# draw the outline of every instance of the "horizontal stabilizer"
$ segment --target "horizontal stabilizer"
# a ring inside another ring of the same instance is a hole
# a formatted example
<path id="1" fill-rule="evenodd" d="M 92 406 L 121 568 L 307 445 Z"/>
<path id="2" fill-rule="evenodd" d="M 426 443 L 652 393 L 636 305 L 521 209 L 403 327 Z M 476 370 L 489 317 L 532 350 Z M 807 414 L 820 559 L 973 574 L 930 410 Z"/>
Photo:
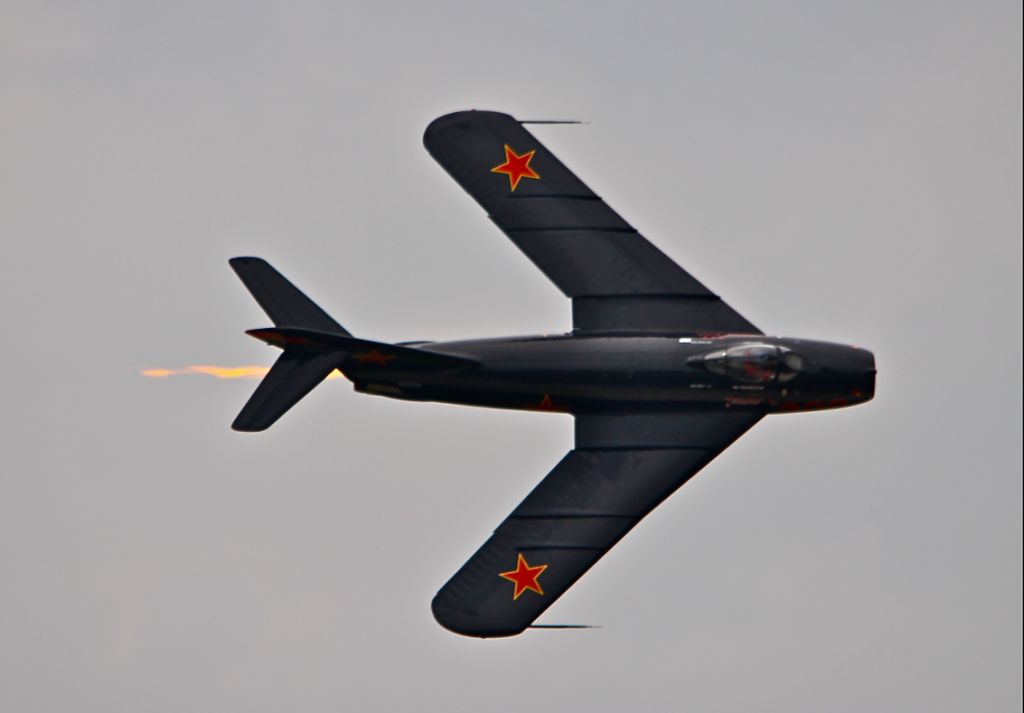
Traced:
<path id="1" fill-rule="evenodd" d="M 305 328 L 319 331 L 345 335 L 350 335 L 347 331 L 309 298 L 263 259 L 252 257 L 238 257 L 228 260 L 231 266 L 253 296 L 276 326 Z"/>
<path id="2" fill-rule="evenodd" d="M 328 376 L 344 359 L 346 355 L 332 352 L 321 353 L 287 350 L 278 359 L 252 395 L 233 423 L 232 428 L 237 431 L 261 431 L 268 428 L 295 404 Z"/>

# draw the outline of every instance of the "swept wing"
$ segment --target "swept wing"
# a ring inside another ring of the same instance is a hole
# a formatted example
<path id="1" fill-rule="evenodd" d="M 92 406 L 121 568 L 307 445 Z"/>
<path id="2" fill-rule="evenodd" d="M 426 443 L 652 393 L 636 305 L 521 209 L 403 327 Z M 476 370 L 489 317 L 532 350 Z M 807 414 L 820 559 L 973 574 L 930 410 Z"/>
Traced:
<path id="1" fill-rule="evenodd" d="M 511 636 L 524 630 L 648 513 L 763 417 L 750 412 L 722 413 L 691 411 L 658 413 L 577 415 L 575 446 L 500 525 L 494 533 L 437 594 L 431 606 L 436 619 L 445 627 L 460 634 L 482 637 Z"/>
<path id="2" fill-rule="evenodd" d="M 605 203 L 512 116 L 491 111 L 462 111 L 437 118 L 427 127 L 424 137 L 425 147 L 441 166 L 481 205 L 497 226 L 573 301 L 573 326 L 576 333 L 614 332 L 691 334 L 709 332 L 761 333 L 752 324 L 652 244 Z"/>

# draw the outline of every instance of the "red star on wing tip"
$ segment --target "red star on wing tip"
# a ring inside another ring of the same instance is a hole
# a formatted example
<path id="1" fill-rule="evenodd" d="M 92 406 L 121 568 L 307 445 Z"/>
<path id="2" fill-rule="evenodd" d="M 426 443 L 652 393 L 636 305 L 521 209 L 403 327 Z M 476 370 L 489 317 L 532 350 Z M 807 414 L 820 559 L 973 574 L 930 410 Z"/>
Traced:
<path id="1" fill-rule="evenodd" d="M 532 591 L 539 595 L 545 594 L 538 582 L 538 577 L 547 569 L 548 565 L 544 564 L 531 567 L 526 560 L 522 553 L 518 553 L 517 558 L 516 569 L 507 572 L 499 573 L 499 576 L 513 582 L 515 587 L 512 599 L 516 600 L 526 591 Z"/>
<path id="2" fill-rule="evenodd" d="M 505 174 L 509 177 L 510 190 L 514 192 L 522 178 L 539 179 L 539 174 L 529 165 L 535 154 L 536 150 L 531 150 L 523 154 L 518 154 L 506 143 L 504 147 L 505 155 L 505 162 L 491 169 L 491 172 Z"/>

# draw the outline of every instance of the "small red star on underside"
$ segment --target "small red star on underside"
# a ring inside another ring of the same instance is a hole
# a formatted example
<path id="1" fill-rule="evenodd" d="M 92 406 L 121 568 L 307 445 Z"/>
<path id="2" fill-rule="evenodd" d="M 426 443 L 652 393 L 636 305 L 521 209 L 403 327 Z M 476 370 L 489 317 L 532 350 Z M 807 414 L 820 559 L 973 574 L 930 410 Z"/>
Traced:
<path id="1" fill-rule="evenodd" d="M 506 143 L 504 147 L 505 155 L 505 162 L 491 169 L 491 172 L 505 174 L 509 177 L 510 191 L 515 191 L 522 178 L 538 179 L 541 177 L 529 165 L 535 154 L 535 149 L 519 155 Z"/>
<path id="2" fill-rule="evenodd" d="M 536 411 L 549 412 L 564 412 L 565 408 L 562 406 L 554 403 L 549 394 L 544 394 L 543 398 L 537 403 L 526 406 L 528 409 Z"/>
<path id="3" fill-rule="evenodd" d="M 532 591 L 539 595 L 543 595 L 544 593 L 538 582 L 538 577 L 547 569 L 548 565 L 544 564 L 531 567 L 520 552 L 517 556 L 516 568 L 511 571 L 500 573 L 499 576 L 513 582 L 515 587 L 512 599 L 516 600 L 526 591 Z"/>
<path id="4" fill-rule="evenodd" d="M 378 350 L 374 349 L 367 353 L 357 353 L 352 356 L 359 364 L 370 364 L 374 365 L 387 366 L 389 362 L 397 358 L 397 355 L 383 355 Z"/>

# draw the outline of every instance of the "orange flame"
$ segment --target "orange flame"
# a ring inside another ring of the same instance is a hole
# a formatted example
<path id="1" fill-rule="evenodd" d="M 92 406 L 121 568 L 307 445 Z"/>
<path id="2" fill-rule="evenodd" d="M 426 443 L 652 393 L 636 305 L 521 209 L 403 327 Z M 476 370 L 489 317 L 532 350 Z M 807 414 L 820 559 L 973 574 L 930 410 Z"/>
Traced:
<path id="1" fill-rule="evenodd" d="M 165 378 L 173 376 L 192 375 L 204 375 L 211 376 L 221 379 L 260 379 L 269 372 L 270 367 L 262 366 L 239 366 L 229 367 L 209 365 L 193 365 L 178 369 L 154 368 L 141 370 L 141 375 L 153 378 Z M 341 374 L 336 370 L 328 374 L 328 379 L 340 378 Z"/>

